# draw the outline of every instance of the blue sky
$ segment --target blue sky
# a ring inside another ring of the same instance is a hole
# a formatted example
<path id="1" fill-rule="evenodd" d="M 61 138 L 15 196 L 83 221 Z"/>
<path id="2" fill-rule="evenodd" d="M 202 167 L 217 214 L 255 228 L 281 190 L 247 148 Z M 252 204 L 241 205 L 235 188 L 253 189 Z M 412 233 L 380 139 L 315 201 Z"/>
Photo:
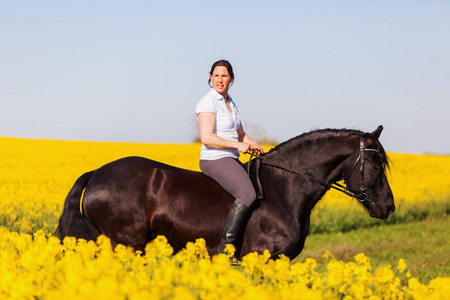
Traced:
<path id="1" fill-rule="evenodd" d="M 280 142 L 313 129 L 326 128 L 348 128 L 372 131 L 381 123 L 385 128 L 380 140 L 388 152 L 450 154 L 450 2 L 444 1 L 123 1 L 2 1 L 0 12 L 0 102 L 0 136 L 72 140 L 189 143 L 199 134 L 193 108 L 209 88 L 207 83 L 210 66 L 216 60 L 226 58 L 234 65 L 236 80 L 229 92 L 239 107 L 245 130 L 256 139 L 262 130 L 266 136 Z"/>

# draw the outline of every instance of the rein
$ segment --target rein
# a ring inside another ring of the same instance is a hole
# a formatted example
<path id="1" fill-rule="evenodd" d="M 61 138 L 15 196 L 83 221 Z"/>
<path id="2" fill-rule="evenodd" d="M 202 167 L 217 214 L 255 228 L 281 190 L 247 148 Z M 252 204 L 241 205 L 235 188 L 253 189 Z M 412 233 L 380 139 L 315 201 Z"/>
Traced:
<path id="1" fill-rule="evenodd" d="M 247 171 L 250 177 L 251 166 L 254 159 L 256 166 L 256 179 L 259 191 L 258 189 L 257 193 L 258 199 L 262 199 L 264 196 L 262 185 L 259 176 L 259 171 L 261 164 L 263 164 L 278 168 L 291 173 L 302 176 L 318 183 L 326 187 L 328 191 L 331 188 L 341 192 L 349 196 L 358 199 L 362 203 L 366 201 L 370 201 L 373 205 L 373 202 L 369 200 L 369 198 L 365 190 L 364 179 L 364 151 L 370 151 L 379 153 L 379 151 L 375 149 L 364 148 L 364 138 L 361 132 L 360 139 L 360 153 L 351 170 L 349 176 L 352 174 L 359 162 L 360 162 L 361 185 L 360 190 L 361 192 L 357 194 L 350 191 L 347 187 L 337 183 L 330 184 L 305 173 L 294 170 L 280 164 L 276 162 L 263 157 L 258 156 L 255 152 L 250 153 L 251 156 L 247 166 Z"/>

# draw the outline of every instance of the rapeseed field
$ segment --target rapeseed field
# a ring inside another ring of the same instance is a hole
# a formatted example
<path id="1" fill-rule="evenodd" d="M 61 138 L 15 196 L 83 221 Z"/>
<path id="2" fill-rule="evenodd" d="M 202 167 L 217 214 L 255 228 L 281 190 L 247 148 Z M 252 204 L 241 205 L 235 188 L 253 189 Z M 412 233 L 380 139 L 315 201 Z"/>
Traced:
<path id="1" fill-rule="evenodd" d="M 302 263 L 291 263 L 285 256 L 273 262 L 267 253 L 246 255 L 241 268 L 232 268 L 224 255 L 209 257 L 202 239 L 188 244 L 184 250 L 174 255 L 171 247 L 162 236 L 148 244 L 144 255 L 136 255 L 131 249 L 122 246 L 112 249 L 107 238 L 101 236 L 96 243 L 66 238 L 62 244 L 53 234 L 63 206 L 65 197 L 76 179 L 83 173 L 116 159 L 127 156 L 141 156 L 191 170 L 198 170 L 199 144 L 183 145 L 58 141 L 0 138 L 0 275 L 0 297 L 16 299 L 58 299 L 63 298 L 112 299 L 220 299 L 233 297 L 243 299 L 442 299 L 450 293 L 450 277 L 435 278 L 427 285 L 422 284 L 408 272 L 407 263 L 401 259 L 396 266 L 388 266 L 373 270 L 368 257 L 361 253 L 350 262 L 339 261 L 328 255 L 328 263 L 326 272 L 317 272 L 315 260 L 309 259 Z M 330 190 L 313 211 L 311 232 L 334 232 L 350 230 L 362 226 L 407 222 L 430 217 L 449 215 L 450 209 L 450 156 L 424 155 L 413 155 L 390 153 L 391 171 L 388 177 L 394 194 L 397 210 L 386 222 L 368 217 L 356 200 Z M 241 160 L 248 160 L 248 155 Z"/>

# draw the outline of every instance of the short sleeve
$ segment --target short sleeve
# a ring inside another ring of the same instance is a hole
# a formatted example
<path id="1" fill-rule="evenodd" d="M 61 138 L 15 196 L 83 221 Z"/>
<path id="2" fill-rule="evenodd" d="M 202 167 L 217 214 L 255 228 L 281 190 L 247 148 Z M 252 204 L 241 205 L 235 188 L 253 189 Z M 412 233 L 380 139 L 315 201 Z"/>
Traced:
<path id="1" fill-rule="evenodd" d="M 201 112 L 210 112 L 217 113 L 217 110 L 214 101 L 214 99 L 208 95 L 207 95 L 201 99 L 198 103 L 195 110 L 196 114 L 198 114 Z"/>

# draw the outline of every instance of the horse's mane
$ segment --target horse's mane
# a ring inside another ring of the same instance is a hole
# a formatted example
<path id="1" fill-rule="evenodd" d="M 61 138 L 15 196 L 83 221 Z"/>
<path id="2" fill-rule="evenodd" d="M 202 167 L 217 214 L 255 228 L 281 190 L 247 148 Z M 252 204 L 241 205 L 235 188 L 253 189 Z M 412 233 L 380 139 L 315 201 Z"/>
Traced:
<path id="1" fill-rule="evenodd" d="M 291 148 L 301 144 L 309 143 L 314 142 L 332 137 L 348 136 L 353 135 L 360 134 L 360 131 L 355 130 L 341 129 L 322 129 L 318 130 L 313 130 L 292 138 L 286 141 L 281 143 L 268 152 L 277 152 L 286 148 L 287 147 Z"/>
<path id="2" fill-rule="evenodd" d="M 269 151 L 267 154 L 271 153 L 275 153 L 283 150 L 289 148 L 295 147 L 298 145 L 312 143 L 316 142 L 320 140 L 325 140 L 334 137 L 346 137 L 354 135 L 359 136 L 361 135 L 362 131 L 357 130 L 345 129 L 320 129 L 318 130 L 313 130 L 292 138 L 286 141 L 281 143 Z M 385 151 L 383 147 L 378 140 L 373 147 L 380 153 L 383 168 L 385 172 L 389 169 L 389 160 Z"/>

